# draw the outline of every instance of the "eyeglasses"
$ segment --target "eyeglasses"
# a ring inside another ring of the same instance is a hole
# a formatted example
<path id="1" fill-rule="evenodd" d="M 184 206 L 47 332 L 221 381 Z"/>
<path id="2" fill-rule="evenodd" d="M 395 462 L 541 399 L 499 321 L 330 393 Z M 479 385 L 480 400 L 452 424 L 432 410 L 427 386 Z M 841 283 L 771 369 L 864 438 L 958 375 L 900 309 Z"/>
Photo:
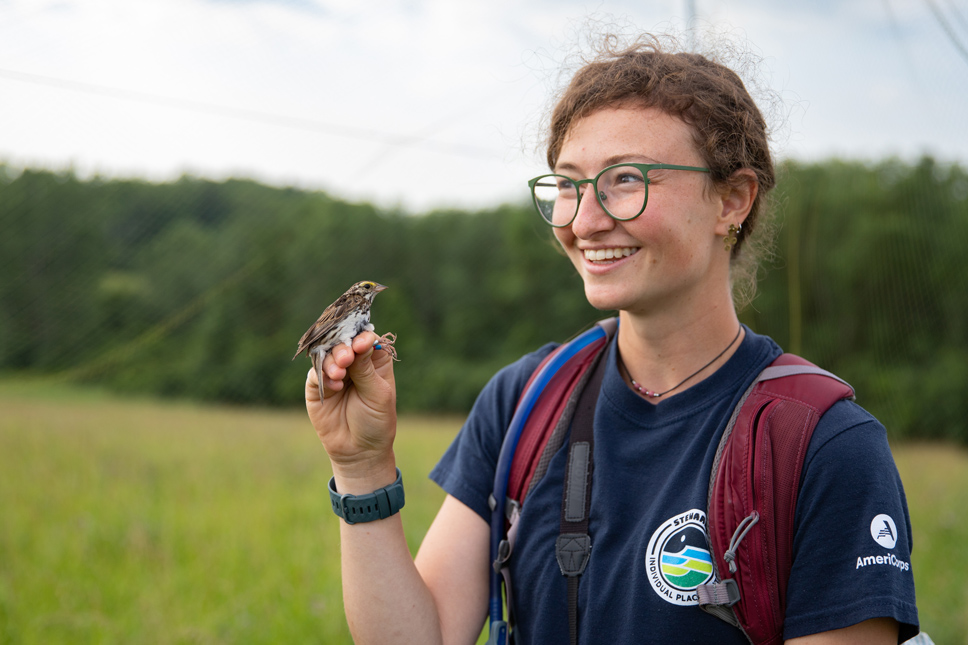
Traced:
<path id="1" fill-rule="evenodd" d="M 537 177 L 528 182 L 536 209 L 544 220 L 553 227 L 565 227 L 573 222 L 577 214 L 581 198 L 580 185 L 591 184 L 599 204 L 606 213 L 616 220 L 625 221 L 634 219 L 644 212 L 648 200 L 649 170 L 679 170 L 701 172 L 711 172 L 706 168 L 665 164 L 650 164 L 624 163 L 607 167 L 594 178 L 577 180 L 558 174 L 548 174 Z"/>

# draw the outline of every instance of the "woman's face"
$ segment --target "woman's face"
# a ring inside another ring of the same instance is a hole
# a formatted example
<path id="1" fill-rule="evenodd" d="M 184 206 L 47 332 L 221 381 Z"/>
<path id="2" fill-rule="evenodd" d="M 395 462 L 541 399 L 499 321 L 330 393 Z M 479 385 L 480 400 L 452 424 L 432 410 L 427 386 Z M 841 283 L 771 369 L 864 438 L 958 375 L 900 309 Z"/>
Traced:
<path id="1" fill-rule="evenodd" d="M 588 185 L 584 186 L 577 216 L 570 226 L 555 229 L 556 238 L 583 278 L 587 299 L 595 308 L 643 313 L 705 301 L 715 294 L 717 303 L 729 290 L 729 256 L 722 244 L 730 221 L 724 215 L 724 197 L 709 188 L 708 173 L 674 170 L 654 170 L 649 173 L 648 202 L 645 211 L 636 219 L 620 222 L 605 214 Z M 693 143 L 692 128 L 679 119 L 654 108 L 626 107 L 601 109 L 574 123 L 564 141 L 554 172 L 575 179 L 592 178 L 607 166 L 626 162 L 705 166 Z"/>

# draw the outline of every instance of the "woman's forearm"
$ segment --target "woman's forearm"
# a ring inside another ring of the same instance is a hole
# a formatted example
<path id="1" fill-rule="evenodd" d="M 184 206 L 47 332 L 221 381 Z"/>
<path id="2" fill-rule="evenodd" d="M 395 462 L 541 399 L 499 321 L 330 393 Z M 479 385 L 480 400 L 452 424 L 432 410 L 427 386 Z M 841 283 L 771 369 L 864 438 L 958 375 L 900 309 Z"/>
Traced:
<path id="1" fill-rule="evenodd" d="M 442 639 L 437 609 L 433 597 L 413 562 L 404 534 L 400 514 L 385 519 L 350 526 L 341 520 L 341 555 L 344 605 L 348 623 L 355 642 L 359 644 L 382 643 L 441 643 Z"/>

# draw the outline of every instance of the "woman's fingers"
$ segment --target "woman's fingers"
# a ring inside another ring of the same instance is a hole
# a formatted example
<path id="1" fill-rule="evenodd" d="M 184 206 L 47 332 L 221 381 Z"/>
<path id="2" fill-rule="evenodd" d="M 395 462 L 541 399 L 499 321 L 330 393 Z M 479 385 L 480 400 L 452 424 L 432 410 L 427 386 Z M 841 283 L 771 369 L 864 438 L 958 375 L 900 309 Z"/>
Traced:
<path id="1" fill-rule="evenodd" d="M 351 345 L 340 344 L 333 348 L 326 356 L 323 363 L 324 389 L 333 392 L 338 392 L 344 389 L 351 366 L 365 366 L 365 361 L 373 351 L 373 345 L 378 337 L 373 332 L 363 332 L 354 338 Z"/>
<path id="2" fill-rule="evenodd" d="M 368 332 L 356 337 L 350 345 L 338 345 L 326 356 L 322 364 L 324 392 L 322 402 L 316 387 L 318 380 L 315 369 L 308 372 L 306 386 L 306 402 L 309 415 L 324 446 L 334 462 L 353 464 L 359 460 L 379 459 L 391 450 L 396 424 L 396 408 L 392 361 L 387 352 L 374 350 L 373 346 L 378 336 Z"/>

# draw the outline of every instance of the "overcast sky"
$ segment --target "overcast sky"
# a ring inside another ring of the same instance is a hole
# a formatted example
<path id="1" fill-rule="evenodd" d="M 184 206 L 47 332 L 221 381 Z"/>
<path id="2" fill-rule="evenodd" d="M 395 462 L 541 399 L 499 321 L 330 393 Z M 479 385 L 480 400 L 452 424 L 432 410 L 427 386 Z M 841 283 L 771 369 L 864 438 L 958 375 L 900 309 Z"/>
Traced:
<path id="1" fill-rule="evenodd" d="M 418 210 L 442 206 L 483 207 L 527 197 L 527 179 L 545 170 L 538 142 L 544 109 L 589 18 L 647 31 L 682 33 L 688 25 L 689 3 L 685 0 L 620 0 L 596 3 L 567 0 L 391 0 L 362 3 L 349 0 L 0 0 L 0 161 L 15 167 L 73 168 L 82 175 L 136 176 L 165 181 L 186 173 L 215 178 L 243 176 L 274 184 L 325 190 L 341 197 Z M 776 155 L 809 160 L 834 156 L 874 160 L 896 154 L 911 159 L 928 152 L 945 161 L 968 162 L 968 3 L 964 0 L 694 0 L 700 34 L 722 34 L 760 60 L 751 77 L 776 129 Z"/>

